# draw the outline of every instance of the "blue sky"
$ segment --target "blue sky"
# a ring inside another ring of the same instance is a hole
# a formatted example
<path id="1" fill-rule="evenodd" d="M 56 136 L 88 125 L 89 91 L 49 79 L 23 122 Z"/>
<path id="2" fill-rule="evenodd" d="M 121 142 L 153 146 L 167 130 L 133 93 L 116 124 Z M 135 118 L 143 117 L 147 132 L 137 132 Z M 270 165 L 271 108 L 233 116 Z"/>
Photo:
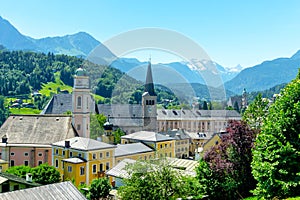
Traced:
<path id="1" fill-rule="evenodd" d="M 0 0 L 0 16 L 8 20 L 23 34 L 36 38 L 51 36 L 59 36 L 84 31 L 90 34 L 101 42 L 121 33 L 134 29 L 146 27 L 155 27 L 168 29 L 176 31 L 190 38 L 199 44 L 213 60 L 226 67 L 233 67 L 240 63 L 243 67 L 249 67 L 265 61 L 280 57 L 289 57 L 300 49 L 300 0 L 254 0 L 250 1 L 196 0 L 185 1 L 181 0 L 153 0 L 149 1 L 133 0 L 108 0 L 104 1 L 98 0 L 91 1 L 67 0 L 53 0 L 49 1 L 33 0 L 20 1 L 14 0 Z M 143 55 L 139 55 L 142 60 Z M 152 56 L 153 61 L 156 56 Z"/>

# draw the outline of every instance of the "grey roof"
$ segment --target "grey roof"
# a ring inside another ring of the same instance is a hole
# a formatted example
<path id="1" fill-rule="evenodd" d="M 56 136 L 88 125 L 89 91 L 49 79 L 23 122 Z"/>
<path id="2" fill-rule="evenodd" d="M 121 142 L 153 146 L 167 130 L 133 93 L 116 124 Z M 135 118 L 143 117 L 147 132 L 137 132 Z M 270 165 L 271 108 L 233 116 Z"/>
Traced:
<path id="1" fill-rule="evenodd" d="M 190 138 L 194 139 L 198 139 L 209 140 L 212 136 L 214 134 L 210 133 L 194 132 L 186 132 L 186 134 L 188 134 Z"/>
<path id="2" fill-rule="evenodd" d="M 142 105 L 138 104 L 109 104 L 111 105 L 105 104 L 97 104 L 99 113 L 103 114 L 106 116 L 110 115 L 110 119 L 113 118 L 133 118 L 133 119 L 137 118 L 141 118 L 143 117 L 142 110 Z"/>
<path id="3" fill-rule="evenodd" d="M 85 151 L 92 150 L 105 149 L 110 148 L 114 148 L 117 146 L 109 144 L 92 139 L 88 138 L 80 137 L 74 137 L 72 138 L 54 143 L 53 142 L 53 146 L 65 147 L 65 141 L 69 141 L 70 143 L 70 149 L 84 150 Z"/>
<path id="4" fill-rule="evenodd" d="M 190 138 L 190 137 L 184 130 L 180 129 L 179 130 L 175 129 L 176 130 L 170 130 L 166 132 L 160 132 L 160 134 L 167 135 L 177 140 L 191 139 Z"/>
<path id="5" fill-rule="evenodd" d="M 51 99 L 41 113 L 42 114 L 63 114 L 67 112 L 68 111 L 72 111 L 72 94 L 66 94 L 60 93 L 62 94 L 57 94 L 53 95 Z"/>
<path id="6" fill-rule="evenodd" d="M 151 63 L 149 60 L 147 71 L 146 80 L 145 84 L 144 93 L 146 93 L 146 92 L 151 96 L 156 96 L 156 94 L 154 88 L 153 78 L 152 75 Z"/>
<path id="7" fill-rule="evenodd" d="M 173 140 L 175 139 L 168 136 L 163 135 L 155 132 L 147 131 L 140 131 L 127 135 L 123 136 L 120 138 L 126 139 L 130 139 L 140 141 L 144 141 L 155 142 L 164 141 Z"/>
<path id="8" fill-rule="evenodd" d="M 142 153 L 151 152 L 154 150 L 149 147 L 141 143 L 132 143 L 130 144 L 118 144 L 116 149 L 115 150 L 115 157 L 118 157 L 128 155 L 137 154 Z"/>
<path id="9" fill-rule="evenodd" d="M 97 107 L 98 107 L 98 111 L 99 113 L 105 115 L 107 118 L 109 115 L 109 119 L 111 123 L 115 126 L 125 127 L 127 126 L 142 127 L 143 123 L 142 106 L 138 104 L 113 104 L 109 105 L 105 104 L 98 104 Z"/>
<path id="10" fill-rule="evenodd" d="M 200 118 L 198 119 L 205 118 L 219 118 L 217 117 L 229 119 L 232 118 L 241 118 L 241 115 L 237 112 L 234 110 L 184 110 L 186 109 L 178 110 L 171 110 L 161 109 L 157 109 L 157 111 L 158 117 L 157 115 L 158 120 L 179 119 L 191 119 Z"/>
<path id="11" fill-rule="evenodd" d="M 10 192 L 2 193 L 0 195 L 0 199 L 3 200 L 12 200 L 10 199 L 19 200 L 55 200 L 59 199 L 64 200 L 86 200 L 86 199 L 82 193 L 69 181 L 68 182 L 64 182 L 46 185 L 32 188 L 14 191 Z"/>
<path id="12" fill-rule="evenodd" d="M 106 175 L 120 178 L 128 178 L 129 176 L 127 171 L 126 170 L 126 166 L 129 164 L 134 164 L 136 161 L 132 159 L 124 159 L 112 168 L 106 172 Z"/>
<path id="13" fill-rule="evenodd" d="M 20 177 L 13 174 L 6 173 L 0 172 L 0 176 L 2 179 L 2 183 L 8 180 L 11 181 L 27 185 L 32 186 L 40 186 L 40 184 L 32 182 L 29 182 L 22 178 L 20 178 Z"/>
<path id="14" fill-rule="evenodd" d="M 55 142 L 66 139 L 71 138 L 76 136 L 76 133 L 73 128 L 71 124 L 72 119 L 71 116 L 61 115 L 12 115 L 3 124 L 0 129 L 0 139 L 5 135 L 7 136 L 9 144 L 45 144 L 49 145 Z"/>

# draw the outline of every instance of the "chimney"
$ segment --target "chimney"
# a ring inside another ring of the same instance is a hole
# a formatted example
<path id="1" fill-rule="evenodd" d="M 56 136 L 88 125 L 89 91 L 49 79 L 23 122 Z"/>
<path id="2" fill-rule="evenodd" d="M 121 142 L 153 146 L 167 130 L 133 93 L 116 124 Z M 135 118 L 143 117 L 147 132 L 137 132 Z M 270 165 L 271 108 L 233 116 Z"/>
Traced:
<path id="1" fill-rule="evenodd" d="M 70 148 L 70 141 L 66 140 L 65 143 L 65 148 Z"/>
<path id="2" fill-rule="evenodd" d="M 32 174 L 31 173 L 27 173 L 26 176 L 26 181 L 28 182 L 32 182 Z"/>
<path id="3" fill-rule="evenodd" d="M 5 134 L 2 138 L 2 143 L 6 143 L 7 145 L 7 139 L 8 139 L 6 135 Z"/>

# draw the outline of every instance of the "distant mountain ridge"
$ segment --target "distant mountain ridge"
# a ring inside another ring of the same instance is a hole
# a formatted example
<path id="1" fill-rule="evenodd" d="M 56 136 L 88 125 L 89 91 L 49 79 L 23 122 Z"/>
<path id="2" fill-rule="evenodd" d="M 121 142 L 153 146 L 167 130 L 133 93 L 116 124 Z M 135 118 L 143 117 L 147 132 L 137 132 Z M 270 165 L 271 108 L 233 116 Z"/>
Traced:
<path id="1" fill-rule="evenodd" d="M 225 88 L 234 92 L 235 93 L 240 94 L 245 87 L 249 92 L 258 91 L 262 91 L 283 83 L 287 83 L 294 79 L 297 75 L 300 64 L 300 51 L 297 51 L 292 57 L 288 58 L 278 58 L 270 61 L 266 61 L 260 64 L 253 67 L 242 70 L 236 77 L 229 81 L 225 83 Z"/>
<path id="2" fill-rule="evenodd" d="M 22 35 L 17 29 L 6 20 L 0 17 L 0 44 L 1 44 L 10 50 L 26 50 L 38 52 L 42 52 L 46 53 L 51 52 L 57 54 L 63 54 L 75 56 L 79 56 L 86 57 L 94 48 L 101 43 L 95 39 L 90 35 L 84 32 L 80 32 L 75 34 L 58 37 L 48 37 L 40 39 L 36 39 L 26 36 Z"/>

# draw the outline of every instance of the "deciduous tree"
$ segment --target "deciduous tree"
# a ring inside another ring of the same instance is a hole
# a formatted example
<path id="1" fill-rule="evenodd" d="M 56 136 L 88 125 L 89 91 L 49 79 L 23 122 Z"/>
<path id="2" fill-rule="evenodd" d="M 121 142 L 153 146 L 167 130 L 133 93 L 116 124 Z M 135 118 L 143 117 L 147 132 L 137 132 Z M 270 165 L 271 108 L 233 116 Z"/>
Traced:
<path id="1" fill-rule="evenodd" d="M 111 186 L 108 179 L 106 178 L 97 178 L 99 179 L 94 179 L 91 184 L 89 188 L 89 190 L 88 195 L 87 195 L 90 200 L 99 200 L 100 198 L 104 198 L 108 196 L 111 188 Z"/>
<path id="2" fill-rule="evenodd" d="M 300 159 L 300 83 L 300 71 L 297 77 L 281 91 L 281 96 L 277 98 L 274 104 L 270 106 L 268 115 L 262 126 L 261 131 L 258 135 L 253 152 L 253 160 L 252 164 L 253 174 L 258 183 L 254 193 L 259 196 L 269 199 L 274 197 L 281 198 L 300 195 L 300 167 L 299 163 Z"/>

